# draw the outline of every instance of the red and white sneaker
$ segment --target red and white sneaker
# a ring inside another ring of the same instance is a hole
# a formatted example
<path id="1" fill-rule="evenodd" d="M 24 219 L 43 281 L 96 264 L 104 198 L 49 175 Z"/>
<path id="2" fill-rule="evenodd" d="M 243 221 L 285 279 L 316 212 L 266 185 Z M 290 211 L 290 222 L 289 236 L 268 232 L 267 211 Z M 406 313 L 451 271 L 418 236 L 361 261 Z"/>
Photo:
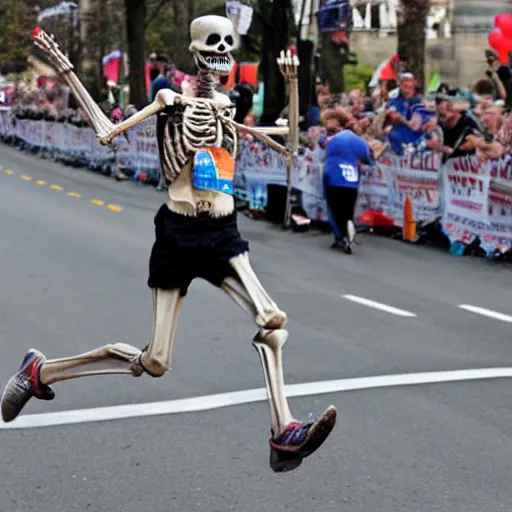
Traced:
<path id="1" fill-rule="evenodd" d="M 32 348 L 26 355 L 23 360 L 20 369 L 8 382 L 3 393 L 1 401 L 1 409 L 2 417 L 4 422 L 12 422 L 19 414 L 28 401 L 33 397 L 44 400 L 52 400 L 55 396 L 53 390 L 48 386 L 41 383 L 39 375 L 41 366 L 46 360 L 46 357 L 40 352 Z"/>

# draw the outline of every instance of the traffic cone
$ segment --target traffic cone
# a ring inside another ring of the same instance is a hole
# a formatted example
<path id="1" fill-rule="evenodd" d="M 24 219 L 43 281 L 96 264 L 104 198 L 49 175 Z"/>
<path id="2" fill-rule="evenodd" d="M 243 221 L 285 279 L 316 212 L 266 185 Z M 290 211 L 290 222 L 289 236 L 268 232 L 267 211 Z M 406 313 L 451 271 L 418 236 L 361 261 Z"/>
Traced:
<path id="1" fill-rule="evenodd" d="M 415 242 L 417 239 L 417 227 L 413 212 L 412 204 L 409 198 L 410 197 L 406 197 L 404 204 L 404 214 L 403 237 L 403 241 Z"/>

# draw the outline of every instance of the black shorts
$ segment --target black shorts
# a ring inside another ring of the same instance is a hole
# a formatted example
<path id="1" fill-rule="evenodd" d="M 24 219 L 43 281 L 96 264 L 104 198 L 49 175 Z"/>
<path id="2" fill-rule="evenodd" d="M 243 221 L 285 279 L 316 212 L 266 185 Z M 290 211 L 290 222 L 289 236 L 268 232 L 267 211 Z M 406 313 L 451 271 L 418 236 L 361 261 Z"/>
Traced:
<path id="1" fill-rule="evenodd" d="M 230 259 L 249 250 L 249 243 L 242 239 L 238 230 L 236 214 L 218 218 L 207 216 L 191 217 L 178 214 L 171 211 L 165 203 L 160 209 L 155 217 L 155 225 L 156 239 L 151 252 L 148 284 L 150 288 L 171 289 L 180 289 L 182 296 L 186 295 L 189 286 L 195 278 L 203 278 L 219 288 L 225 278 L 235 274 L 229 263 Z"/>

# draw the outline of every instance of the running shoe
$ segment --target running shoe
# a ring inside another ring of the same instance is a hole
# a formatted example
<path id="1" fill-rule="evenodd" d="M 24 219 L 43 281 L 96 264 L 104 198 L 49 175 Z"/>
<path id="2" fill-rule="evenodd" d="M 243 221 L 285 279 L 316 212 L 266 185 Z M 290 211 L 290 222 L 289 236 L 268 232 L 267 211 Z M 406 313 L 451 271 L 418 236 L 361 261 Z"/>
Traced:
<path id="1" fill-rule="evenodd" d="M 39 375 L 42 364 L 46 361 L 46 357 L 40 352 L 32 348 L 26 355 L 23 360 L 20 369 L 8 382 L 3 393 L 1 401 L 1 409 L 2 417 L 4 422 L 12 422 L 19 414 L 28 401 L 33 397 L 44 400 L 52 400 L 55 396 L 53 390 L 48 386 L 41 383 Z"/>
<path id="2" fill-rule="evenodd" d="M 270 464 L 272 469 L 276 472 L 280 472 L 289 471 L 299 466 L 304 458 L 308 457 L 318 449 L 324 442 L 330 434 L 335 425 L 337 417 L 337 412 L 334 406 L 330 406 L 314 421 L 306 423 L 294 422 L 290 423 L 280 434 L 270 440 L 271 453 L 270 458 Z"/>

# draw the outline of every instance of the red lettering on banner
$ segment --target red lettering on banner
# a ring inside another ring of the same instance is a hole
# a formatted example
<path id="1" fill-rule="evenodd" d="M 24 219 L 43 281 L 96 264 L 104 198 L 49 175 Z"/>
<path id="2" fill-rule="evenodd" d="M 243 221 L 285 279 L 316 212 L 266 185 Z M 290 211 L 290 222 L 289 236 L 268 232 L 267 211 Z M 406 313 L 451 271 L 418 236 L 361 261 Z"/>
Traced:
<path id="1" fill-rule="evenodd" d="M 506 160 L 502 159 L 498 161 L 492 162 L 491 163 L 490 176 L 493 178 L 499 178 L 505 180 L 512 180 L 512 159 L 508 158 Z"/>
<path id="2" fill-rule="evenodd" d="M 474 174 L 480 174 L 481 169 L 480 166 L 476 160 L 468 158 L 461 158 L 453 163 L 453 170 L 461 172 L 470 172 Z"/>

